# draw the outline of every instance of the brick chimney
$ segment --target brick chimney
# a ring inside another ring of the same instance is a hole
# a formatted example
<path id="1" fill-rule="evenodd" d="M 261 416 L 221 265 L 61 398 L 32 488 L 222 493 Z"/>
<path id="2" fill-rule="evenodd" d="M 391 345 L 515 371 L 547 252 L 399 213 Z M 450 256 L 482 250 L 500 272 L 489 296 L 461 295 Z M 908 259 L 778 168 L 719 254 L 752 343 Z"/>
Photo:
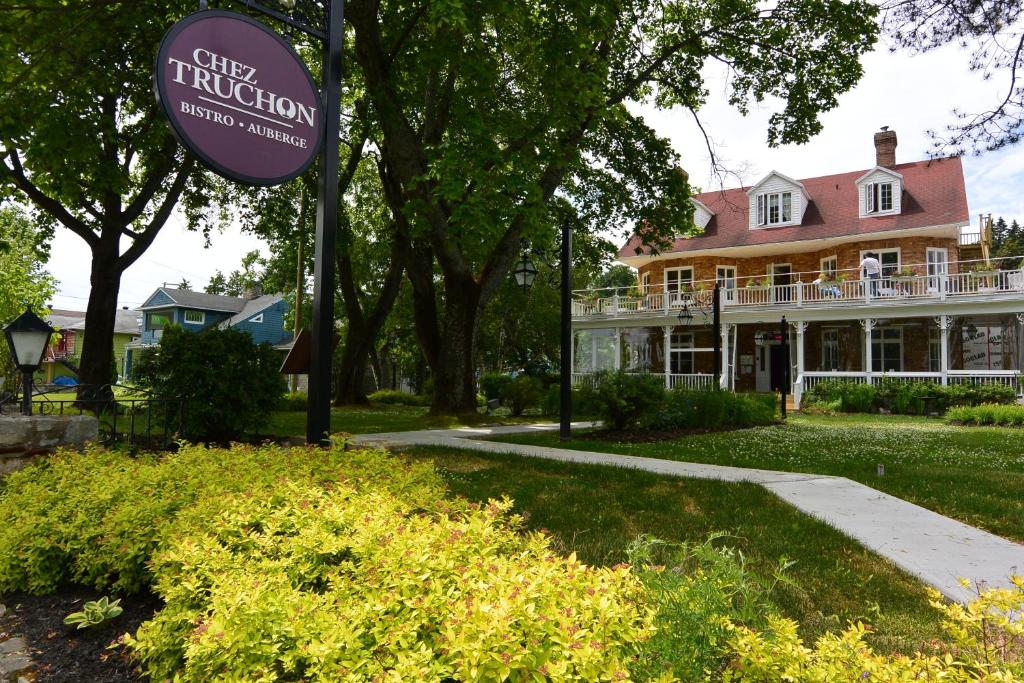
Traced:
<path id="1" fill-rule="evenodd" d="M 891 168 L 896 165 L 895 151 L 897 146 L 897 136 L 895 131 L 890 131 L 888 126 L 883 126 L 880 131 L 874 134 L 874 142 L 876 153 L 876 165 L 884 167 Z"/>

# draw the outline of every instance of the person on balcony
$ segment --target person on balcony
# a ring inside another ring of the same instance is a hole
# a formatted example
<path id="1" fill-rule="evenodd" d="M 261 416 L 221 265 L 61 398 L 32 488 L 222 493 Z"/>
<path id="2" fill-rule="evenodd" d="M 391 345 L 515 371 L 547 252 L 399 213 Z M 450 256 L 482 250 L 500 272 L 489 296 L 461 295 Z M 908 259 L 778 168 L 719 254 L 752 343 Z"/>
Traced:
<path id="1" fill-rule="evenodd" d="M 821 271 L 818 276 L 813 282 L 813 284 L 817 285 L 819 293 L 824 297 L 838 298 L 841 294 L 839 287 L 832 281 L 826 272 Z"/>
<path id="2" fill-rule="evenodd" d="M 870 292 L 871 296 L 877 296 L 882 268 L 876 254 L 870 252 L 865 255 L 859 266 L 862 274 L 862 279 L 867 279 L 870 283 Z"/>

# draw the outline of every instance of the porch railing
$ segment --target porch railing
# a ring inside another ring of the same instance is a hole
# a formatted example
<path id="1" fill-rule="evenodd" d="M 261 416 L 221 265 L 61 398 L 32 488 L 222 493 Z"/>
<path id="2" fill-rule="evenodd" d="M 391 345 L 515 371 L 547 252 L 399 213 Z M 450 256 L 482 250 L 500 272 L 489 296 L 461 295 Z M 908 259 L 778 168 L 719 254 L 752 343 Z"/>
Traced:
<path id="1" fill-rule="evenodd" d="M 795 381 L 794 394 L 802 394 L 810 391 L 820 382 L 828 380 L 840 380 L 852 382 L 873 384 L 883 379 L 894 380 L 905 383 L 920 382 L 932 382 L 942 384 L 944 375 L 940 372 L 874 372 L 870 373 L 853 371 L 805 371 L 800 375 L 796 376 Z M 952 385 L 969 384 L 973 385 L 996 384 L 1011 387 L 1020 395 L 1022 386 L 1020 372 L 1012 370 L 948 370 L 946 374 L 946 383 Z"/>
<path id="2" fill-rule="evenodd" d="M 715 378 L 713 374 L 707 373 L 673 373 L 669 374 L 659 373 L 628 373 L 631 374 L 641 374 L 664 379 L 666 388 L 671 389 L 680 388 L 697 389 L 701 390 L 715 388 Z M 572 380 L 574 386 L 582 386 L 593 387 L 596 383 L 597 373 L 573 373 Z"/>
<path id="3" fill-rule="evenodd" d="M 954 264 L 936 263 L 904 267 L 900 271 L 888 270 L 877 280 L 860 279 L 858 271 L 840 271 L 830 280 L 820 280 L 815 273 L 787 274 L 786 282 L 776 284 L 768 277 L 749 277 L 730 279 L 724 282 L 723 308 L 766 307 L 813 307 L 921 301 L 942 301 L 955 298 L 997 295 L 1024 299 L 1024 269 L 1018 267 L 1021 257 L 995 259 L 991 262 L 967 261 L 955 263 L 957 272 L 949 272 Z M 711 300 L 715 281 L 669 283 L 669 292 L 660 284 L 641 287 L 577 292 L 573 307 L 573 317 L 624 316 L 671 314 L 690 304 L 708 305 Z"/>

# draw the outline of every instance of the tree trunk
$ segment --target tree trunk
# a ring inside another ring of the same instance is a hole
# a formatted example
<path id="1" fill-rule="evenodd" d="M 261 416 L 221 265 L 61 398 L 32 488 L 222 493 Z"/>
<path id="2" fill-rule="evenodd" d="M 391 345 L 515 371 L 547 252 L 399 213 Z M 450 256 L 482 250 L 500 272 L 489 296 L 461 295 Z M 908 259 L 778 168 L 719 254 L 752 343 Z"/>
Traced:
<path id="1" fill-rule="evenodd" d="M 91 273 L 91 288 L 87 309 L 86 319 L 88 323 L 80 361 L 78 401 L 110 401 L 114 395 L 109 387 L 111 380 L 111 364 L 114 330 L 121 275 L 116 266 L 117 252 L 116 240 L 112 247 L 106 239 L 93 250 Z"/>
<path id="2" fill-rule="evenodd" d="M 477 412 L 475 365 L 476 337 L 479 325 L 479 287 L 471 282 L 458 287 L 448 287 L 446 291 L 444 313 L 445 342 L 440 348 L 436 363 L 432 368 L 434 373 L 433 382 L 434 389 L 431 410 L 431 414 L 468 414 Z"/>
<path id="3" fill-rule="evenodd" d="M 369 402 L 364 389 L 365 379 L 369 350 L 367 342 L 373 343 L 363 329 L 356 330 L 350 321 L 339 366 L 334 404 L 335 406 L 350 405 L 364 405 Z"/>

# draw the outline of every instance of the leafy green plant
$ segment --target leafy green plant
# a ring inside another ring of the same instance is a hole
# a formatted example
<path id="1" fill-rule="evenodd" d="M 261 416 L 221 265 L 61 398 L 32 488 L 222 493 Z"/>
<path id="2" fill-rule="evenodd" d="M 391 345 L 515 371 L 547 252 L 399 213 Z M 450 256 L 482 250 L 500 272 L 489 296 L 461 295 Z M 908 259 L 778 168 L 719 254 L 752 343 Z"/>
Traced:
<path id="1" fill-rule="evenodd" d="M 945 415 L 945 421 L 952 424 L 975 425 L 994 425 L 1014 427 L 1024 426 L 1024 405 L 983 404 L 976 406 L 962 406 L 951 408 Z"/>
<path id="2" fill-rule="evenodd" d="M 308 404 L 308 395 L 304 392 L 287 393 L 281 400 L 277 409 L 284 411 L 306 411 Z"/>
<path id="3" fill-rule="evenodd" d="M 521 416 L 526 409 L 534 407 L 540 403 L 544 395 L 543 385 L 540 379 L 527 375 L 523 373 L 503 386 L 501 395 L 502 403 L 509 408 L 513 416 Z"/>
<path id="4" fill-rule="evenodd" d="M 622 371 L 614 372 L 605 371 L 597 375 L 594 387 L 588 399 L 593 401 L 597 415 L 604 422 L 606 427 L 616 430 L 621 430 L 639 425 L 642 417 L 662 404 L 665 393 L 664 383 L 660 376 L 641 374 L 630 374 Z"/>
<path id="5" fill-rule="evenodd" d="M 422 396 L 402 391 L 385 389 L 369 394 L 368 399 L 373 403 L 384 405 L 401 405 L 418 407 L 430 405 L 430 400 L 429 396 Z"/>
<path id="6" fill-rule="evenodd" d="M 770 394 L 736 393 L 717 390 L 699 390 L 676 388 L 666 393 L 663 403 L 643 420 L 644 426 L 659 430 L 690 429 L 719 429 L 729 427 L 747 427 L 772 424 L 776 418 L 777 398 Z"/>
<path id="7" fill-rule="evenodd" d="M 100 625 L 122 614 L 123 610 L 120 606 L 120 599 L 111 601 L 105 596 L 97 600 L 84 603 L 82 611 L 70 613 L 64 620 L 65 625 L 76 625 L 79 630 Z"/>
<path id="8" fill-rule="evenodd" d="M 907 382 L 898 378 L 883 375 L 876 377 L 873 386 L 840 379 L 820 381 L 805 397 L 810 405 L 838 405 L 838 410 L 845 412 L 876 412 L 879 408 L 895 414 L 924 414 L 929 402 L 941 413 L 954 406 L 989 404 L 1013 404 L 1018 397 L 1013 387 L 1001 384 L 959 384 L 943 385 L 933 381 L 917 382 Z"/>
<path id="9" fill-rule="evenodd" d="M 198 333 L 188 332 L 176 325 L 165 327 L 159 346 L 141 353 L 135 363 L 134 378 L 138 384 L 151 390 L 157 398 L 184 400 L 182 437 L 197 441 L 213 441 L 223 443 L 260 429 L 278 406 L 286 387 L 284 376 L 279 373 L 281 355 L 268 344 L 254 344 L 250 335 L 239 330 L 210 328 Z"/>
<path id="10" fill-rule="evenodd" d="M 480 383 L 480 390 L 488 400 L 501 399 L 504 388 L 513 380 L 510 375 L 502 373 L 486 373 L 481 376 Z"/>

